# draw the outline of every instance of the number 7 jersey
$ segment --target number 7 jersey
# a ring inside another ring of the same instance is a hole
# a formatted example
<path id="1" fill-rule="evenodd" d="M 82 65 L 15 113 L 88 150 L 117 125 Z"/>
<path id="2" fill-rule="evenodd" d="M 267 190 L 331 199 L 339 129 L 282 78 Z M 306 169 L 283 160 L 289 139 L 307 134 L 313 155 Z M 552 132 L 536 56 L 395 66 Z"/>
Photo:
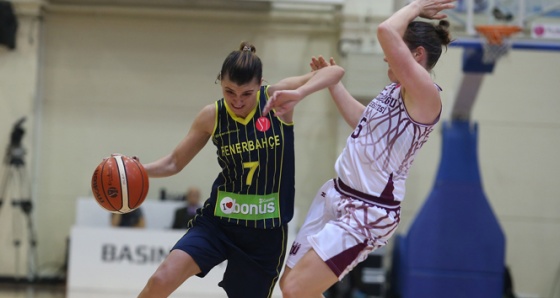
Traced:
<path id="1" fill-rule="evenodd" d="M 211 215 L 220 219 L 222 223 L 257 228 L 275 228 L 288 223 L 293 215 L 295 187 L 295 173 L 293 125 L 282 122 L 279 118 L 271 115 L 262 116 L 262 112 L 268 100 L 267 91 L 268 86 L 262 86 L 256 96 L 257 104 L 255 109 L 245 118 L 238 117 L 230 110 L 223 98 L 216 102 L 216 120 L 212 140 L 217 149 L 218 162 L 221 170 L 212 187 L 211 197 L 205 204 L 203 211 L 205 215 Z"/>
<path id="2" fill-rule="evenodd" d="M 401 93 L 401 86 L 394 83 L 385 87 L 383 91 L 367 105 L 357 126 L 354 131 L 348 138 L 345 148 L 338 158 L 335 167 L 336 172 L 345 184 L 358 191 L 384 199 L 392 201 L 403 201 L 405 193 L 405 183 L 409 170 L 418 151 L 427 140 L 439 118 L 431 124 L 422 124 L 414 121 L 407 113 Z M 441 89 L 436 84 L 435 88 Z"/>

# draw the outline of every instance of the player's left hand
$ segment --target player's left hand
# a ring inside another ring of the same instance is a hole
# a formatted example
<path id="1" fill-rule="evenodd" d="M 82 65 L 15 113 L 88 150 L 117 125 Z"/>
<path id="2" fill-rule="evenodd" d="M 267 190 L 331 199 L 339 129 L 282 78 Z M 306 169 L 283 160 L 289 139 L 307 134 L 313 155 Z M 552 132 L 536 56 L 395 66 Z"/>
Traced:
<path id="1" fill-rule="evenodd" d="M 448 9 L 454 9 L 456 0 L 414 0 L 420 7 L 420 11 L 419 16 L 424 18 L 436 20 L 447 18 L 447 15 L 441 12 L 442 11 Z"/>

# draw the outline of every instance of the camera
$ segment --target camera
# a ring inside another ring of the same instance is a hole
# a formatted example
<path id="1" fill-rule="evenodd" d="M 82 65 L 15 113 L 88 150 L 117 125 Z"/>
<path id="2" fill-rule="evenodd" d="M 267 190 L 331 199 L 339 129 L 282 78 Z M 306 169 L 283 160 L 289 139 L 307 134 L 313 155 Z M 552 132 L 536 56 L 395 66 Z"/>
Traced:
<path id="1" fill-rule="evenodd" d="M 23 124 L 27 117 L 23 117 L 16 121 L 12 130 L 10 139 L 10 143 L 7 150 L 5 162 L 11 165 L 20 166 L 24 164 L 23 158 L 26 152 L 21 143 L 23 137 L 25 133 L 25 129 L 23 128 Z"/>

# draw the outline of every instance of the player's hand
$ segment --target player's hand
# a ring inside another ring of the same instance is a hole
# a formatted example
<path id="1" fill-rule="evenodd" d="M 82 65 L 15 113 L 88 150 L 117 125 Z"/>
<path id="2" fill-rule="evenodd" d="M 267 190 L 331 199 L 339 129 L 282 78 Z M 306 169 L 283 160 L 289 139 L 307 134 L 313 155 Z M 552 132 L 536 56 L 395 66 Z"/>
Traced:
<path id="1" fill-rule="evenodd" d="M 276 91 L 268 101 L 263 111 L 264 115 L 268 114 L 271 110 L 274 110 L 276 116 L 281 116 L 293 110 L 294 106 L 304 97 L 299 91 L 295 90 L 280 90 Z"/>
<path id="2" fill-rule="evenodd" d="M 310 68 L 311 66 L 312 71 L 315 71 L 325 67 L 336 65 L 334 58 L 330 57 L 329 62 L 326 61 L 323 56 L 319 56 L 318 58 L 314 57 L 312 57 L 312 59 L 310 63 Z"/>
<path id="3" fill-rule="evenodd" d="M 103 160 L 104 161 L 111 157 L 118 156 L 124 156 L 123 154 L 119 153 L 113 153 L 108 157 L 104 157 Z"/>
<path id="4" fill-rule="evenodd" d="M 111 157 L 116 156 L 126 156 L 126 155 L 119 153 L 113 153 L 112 152 Z M 139 162 L 140 162 L 140 159 L 136 156 L 132 156 L 129 158 L 131 158 Z M 107 157 L 103 158 L 103 160 L 105 160 L 109 158 L 110 157 Z"/>
<path id="5" fill-rule="evenodd" d="M 456 0 L 415 0 L 416 4 L 418 4 L 420 8 L 419 16 L 423 18 L 432 19 L 442 19 L 447 18 L 447 14 L 441 13 L 442 10 L 450 9 L 454 9 Z"/>

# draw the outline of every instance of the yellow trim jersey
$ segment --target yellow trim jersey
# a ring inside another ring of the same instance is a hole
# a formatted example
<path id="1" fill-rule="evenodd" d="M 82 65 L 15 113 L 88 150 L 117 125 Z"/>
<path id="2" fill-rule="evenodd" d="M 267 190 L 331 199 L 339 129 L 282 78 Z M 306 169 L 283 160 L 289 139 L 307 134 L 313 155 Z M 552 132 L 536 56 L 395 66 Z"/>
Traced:
<path id="1" fill-rule="evenodd" d="M 293 216 L 295 188 L 294 133 L 292 124 L 285 123 L 270 114 L 263 116 L 262 112 L 268 100 L 267 90 L 268 86 L 262 86 L 256 96 L 257 104 L 254 110 L 245 118 L 237 117 L 229 108 L 223 98 L 216 102 L 216 118 L 212 141 L 217 149 L 218 162 L 221 168 L 221 172 L 216 179 L 212 187 L 212 192 L 202 211 L 204 215 L 216 216 L 222 223 L 265 229 L 278 227 L 289 222 Z"/>

